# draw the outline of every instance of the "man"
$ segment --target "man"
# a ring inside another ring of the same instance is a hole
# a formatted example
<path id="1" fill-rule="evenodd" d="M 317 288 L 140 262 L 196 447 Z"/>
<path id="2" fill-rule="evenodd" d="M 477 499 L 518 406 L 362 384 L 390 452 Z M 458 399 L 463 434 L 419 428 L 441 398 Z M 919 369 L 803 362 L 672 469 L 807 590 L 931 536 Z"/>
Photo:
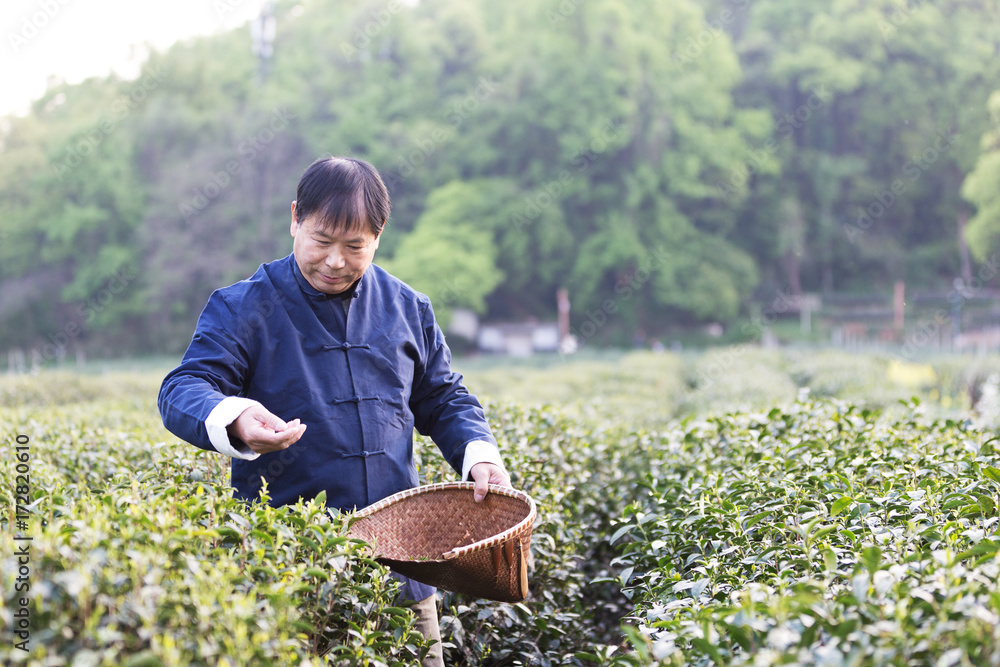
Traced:
<path id="1" fill-rule="evenodd" d="M 431 437 L 462 478 L 475 481 L 475 500 L 482 501 L 490 484 L 511 485 L 481 406 L 450 367 L 450 353 L 427 298 L 371 263 L 391 208 L 388 192 L 376 169 L 364 161 L 337 157 L 317 160 L 303 173 L 291 210 L 292 255 L 261 266 L 251 278 L 214 292 L 201 315 L 189 347 L 180 365 L 164 379 L 157 402 L 165 425 L 173 433 L 196 446 L 232 456 L 232 483 L 239 498 L 256 499 L 266 479 L 273 506 L 309 499 L 325 490 L 328 506 L 347 511 L 363 507 L 419 483 L 413 457 L 413 429 Z M 432 587 L 403 578 L 403 597 L 415 600 L 420 631 L 439 641 L 436 601 Z M 439 643 L 424 664 L 442 665 Z"/>

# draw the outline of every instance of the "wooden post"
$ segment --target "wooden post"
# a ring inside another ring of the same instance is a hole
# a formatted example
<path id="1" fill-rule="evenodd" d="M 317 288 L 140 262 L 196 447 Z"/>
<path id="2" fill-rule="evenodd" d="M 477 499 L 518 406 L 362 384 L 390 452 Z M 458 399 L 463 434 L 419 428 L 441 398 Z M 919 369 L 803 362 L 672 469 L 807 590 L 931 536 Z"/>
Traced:
<path id="1" fill-rule="evenodd" d="M 569 336 L 570 328 L 570 301 L 568 295 L 568 290 L 561 286 L 557 291 L 558 325 L 559 344 L 561 349 Z"/>
<path id="2" fill-rule="evenodd" d="M 897 332 L 903 332 L 905 325 L 905 284 L 903 280 L 898 280 L 895 282 L 894 295 L 894 327 Z"/>

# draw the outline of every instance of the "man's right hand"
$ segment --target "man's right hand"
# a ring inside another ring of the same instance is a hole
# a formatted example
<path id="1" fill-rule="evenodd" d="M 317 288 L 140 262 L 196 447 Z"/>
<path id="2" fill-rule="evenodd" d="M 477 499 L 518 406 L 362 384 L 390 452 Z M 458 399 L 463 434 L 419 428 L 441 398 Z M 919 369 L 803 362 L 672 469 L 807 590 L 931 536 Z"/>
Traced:
<path id="1" fill-rule="evenodd" d="M 227 431 L 231 436 L 239 439 L 257 453 L 262 454 L 285 449 L 298 441 L 306 429 L 306 425 L 300 423 L 299 418 L 287 423 L 261 406 L 251 406 L 241 413 L 238 418 L 227 427 Z"/>

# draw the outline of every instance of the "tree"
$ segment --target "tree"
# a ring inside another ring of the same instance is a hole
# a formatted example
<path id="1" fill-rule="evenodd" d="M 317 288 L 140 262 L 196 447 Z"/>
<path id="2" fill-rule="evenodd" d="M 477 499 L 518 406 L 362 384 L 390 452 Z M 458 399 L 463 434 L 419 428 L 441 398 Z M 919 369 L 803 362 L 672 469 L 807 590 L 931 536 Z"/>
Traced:
<path id="1" fill-rule="evenodd" d="M 967 176 L 962 186 L 962 195 L 976 207 L 976 212 L 970 221 L 966 232 L 971 251 L 978 260 L 984 261 L 994 256 L 1000 249 L 1000 91 L 996 91 L 990 96 L 988 106 L 992 122 L 991 128 L 983 135 L 981 144 L 982 152 L 973 171 Z"/>
<path id="2" fill-rule="evenodd" d="M 746 77 L 736 93 L 739 105 L 767 106 L 774 120 L 774 156 L 782 163 L 778 173 L 755 175 L 746 208 L 740 214 L 741 237 L 755 240 L 749 248 L 770 276 L 781 259 L 772 253 L 768 235 L 757 230 L 773 228 L 774 198 L 793 197 L 799 204 L 806 229 L 804 255 L 810 259 L 799 267 L 804 289 L 869 289 L 890 284 L 898 278 L 925 285 L 951 280 L 960 269 L 960 234 L 965 207 L 956 195 L 963 174 L 969 170 L 976 151 L 968 137 L 981 135 L 986 115 L 976 110 L 976 100 L 985 101 L 989 82 L 997 80 L 1000 33 L 995 22 L 984 18 L 997 15 L 997 2 L 977 3 L 943 0 L 903 4 L 892 0 L 800 3 L 792 0 L 766 0 L 741 4 L 742 9 L 726 28 L 736 36 L 736 46 Z M 726 3 L 716 3 L 711 15 L 720 16 Z"/>
<path id="3" fill-rule="evenodd" d="M 393 258 L 378 263 L 415 288 L 429 295 L 442 327 L 446 327 L 455 308 L 468 308 L 481 313 L 485 311 L 485 299 L 503 279 L 503 274 L 496 266 L 496 249 L 493 243 L 496 191 L 509 188 L 505 182 L 465 182 L 455 181 L 432 191 L 428 198 L 427 206 L 411 232 L 402 239 Z"/>
<path id="4" fill-rule="evenodd" d="M 603 311 L 598 339 L 628 341 L 639 328 L 654 331 L 738 318 L 753 290 L 880 290 L 902 277 L 911 285 L 949 284 L 995 248 L 995 152 L 986 100 L 1000 78 L 1000 1 L 816 0 L 541 1 L 433 0 L 410 3 L 281 0 L 278 4 L 275 53 L 267 79 L 260 82 L 246 29 L 188 41 L 152 54 L 137 82 L 107 77 L 49 90 L 26 118 L 3 119 L 0 148 L 0 347 L 40 345 L 64 338 L 117 351 L 180 350 L 210 290 L 243 277 L 288 249 L 287 222 L 295 185 L 306 164 L 327 153 L 367 158 L 383 173 L 393 200 L 393 216 L 379 252 L 382 260 L 440 301 L 439 308 L 473 307 L 491 319 L 554 318 L 556 289 L 568 287 L 577 317 Z M 138 269 L 126 289 L 118 289 L 122 266 Z"/>

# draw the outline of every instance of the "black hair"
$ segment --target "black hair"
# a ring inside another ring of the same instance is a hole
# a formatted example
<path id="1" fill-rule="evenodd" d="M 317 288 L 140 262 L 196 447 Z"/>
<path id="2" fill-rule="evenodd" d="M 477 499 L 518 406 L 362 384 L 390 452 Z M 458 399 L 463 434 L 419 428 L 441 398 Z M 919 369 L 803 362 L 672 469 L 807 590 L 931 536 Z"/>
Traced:
<path id="1" fill-rule="evenodd" d="M 296 222 L 300 223 L 313 215 L 319 228 L 331 231 L 359 231 L 367 227 L 376 237 L 380 234 L 390 216 L 391 204 L 387 189 L 380 175 L 372 165 L 363 160 L 341 157 L 326 157 L 314 161 L 304 172 L 298 184 L 295 211 Z"/>

